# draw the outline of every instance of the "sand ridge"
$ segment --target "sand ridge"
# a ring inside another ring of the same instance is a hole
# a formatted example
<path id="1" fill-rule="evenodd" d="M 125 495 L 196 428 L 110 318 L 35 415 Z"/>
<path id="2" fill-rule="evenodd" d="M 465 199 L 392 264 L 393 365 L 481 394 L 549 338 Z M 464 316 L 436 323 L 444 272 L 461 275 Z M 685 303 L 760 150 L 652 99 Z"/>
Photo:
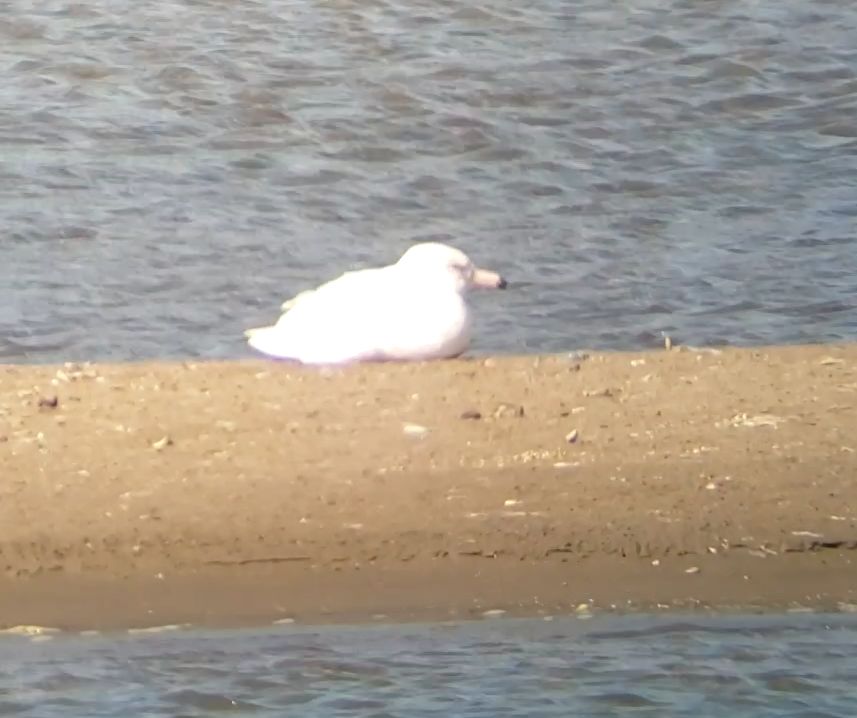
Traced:
<path id="1" fill-rule="evenodd" d="M 117 613 L 114 624 L 140 616 L 174 624 L 205 615 L 216 582 L 218 616 L 250 616 L 228 592 L 239 581 L 258 588 L 253 616 L 311 613 L 334 586 L 370 614 L 374 604 L 418 613 L 480 600 L 534 607 L 561 604 L 574 577 L 586 574 L 590 594 L 628 598 L 629 586 L 653 601 L 685 589 L 686 571 L 701 567 L 692 588 L 696 600 L 814 600 L 849 601 L 851 589 L 837 578 L 811 593 L 775 584 L 825 564 L 848 567 L 857 542 L 854 507 L 857 347 L 829 346 L 481 358 L 440 363 L 368 366 L 330 372 L 259 362 L 0 367 L 0 445 L 4 469 L 0 492 L 0 559 L 8 600 L 0 622 L 23 625 L 60 608 L 47 585 L 98 598 L 133 589 L 137 608 Z M 72 623 L 86 625 L 97 618 L 81 608 Z M 339 597 L 334 612 L 348 614 L 349 601 Z M 524 595 L 514 595 L 524 575 L 531 584 Z M 746 572 L 755 571 L 757 585 L 748 593 Z"/>

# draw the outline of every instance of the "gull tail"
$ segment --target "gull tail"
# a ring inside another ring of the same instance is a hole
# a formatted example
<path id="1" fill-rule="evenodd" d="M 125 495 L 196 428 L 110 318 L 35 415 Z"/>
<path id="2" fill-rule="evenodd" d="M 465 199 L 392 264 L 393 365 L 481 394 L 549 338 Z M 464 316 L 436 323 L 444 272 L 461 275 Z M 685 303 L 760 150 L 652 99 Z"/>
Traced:
<path id="1" fill-rule="evenodd" d="M 270 358 L 297 361 L 297 355 L 289 338 L 275 325 L 245 330 L 245 335 L 250 347 Z"/>

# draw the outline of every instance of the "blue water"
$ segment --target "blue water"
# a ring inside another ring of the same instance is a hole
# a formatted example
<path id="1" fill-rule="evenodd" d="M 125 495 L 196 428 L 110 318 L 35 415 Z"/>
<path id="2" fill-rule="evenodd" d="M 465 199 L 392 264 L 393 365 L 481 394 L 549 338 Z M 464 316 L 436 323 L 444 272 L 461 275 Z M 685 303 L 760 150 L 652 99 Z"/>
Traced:
<path id="1" fill-rule="evenodd" d="M 857 336 L 855 201 L 857 194 L 857 5 L 849 0 L 635 0 L 625 3 L 602 0 L 475 0 L 157 0 L 6 0 L 0 7 L 0 152 L 4 161 L 0 178 L 0 358 L 10 362 L 246 357 L 243 330 L 276 320 L 281 301 L 349 269 L 392 262 L 415 240 L 445 239 L 509 278 L 510 292 L 476 294 L 474 352 L 534 352 L 662 346 L 662 332 L 687 345 L 834 342 Z"/>
<path id="2" fill-rule="evenodd" d="M 790 615 L 782 616 L 659 617 L 643 616 L 483 621 L 465 624 L 307 628 L 293 626 L 267 630 L 93 637 L 61 637 L 35 644 L 22 637 L 0 641 L 0 714 L 37 718 L 99 716 L 298 716 L 306 718 L 342 716 L 391 717 L 519 716 L 528 718 L 580 716 L 809 717 L 857 716 L 857 617 L 845 615 Z"/>
<path id="3" fill-rule="evenodd" d="M 448 3 L 444 0 L 284 0 L 123 2 L 119 0 L 8 0 L 0 11 L 0 147 L 4 163 L 0 178 L 0 358 L 11 362 L 245 356 L 243 329 L 272 319 L 282 299 L 350 268 L 392 261 L 414 240 L 450 240 L 515 283 L 506 295 L 475 298 L 479 316 L 475 350 L 496 352 L 660 346 L 662 332 L 691 344 L 787 343 L 849 339 L 857 334 L 855 203 L 857 192 L 857 5 L 843 0 L 665 0 Z M 857 623 L 846 616 L 692 620 L 635 618 L 480 623 L 460 626 L 287 629 L 253 632 L 0 641 L 0 714 L 23 716 L 476 716 L 857 716 Z"/>

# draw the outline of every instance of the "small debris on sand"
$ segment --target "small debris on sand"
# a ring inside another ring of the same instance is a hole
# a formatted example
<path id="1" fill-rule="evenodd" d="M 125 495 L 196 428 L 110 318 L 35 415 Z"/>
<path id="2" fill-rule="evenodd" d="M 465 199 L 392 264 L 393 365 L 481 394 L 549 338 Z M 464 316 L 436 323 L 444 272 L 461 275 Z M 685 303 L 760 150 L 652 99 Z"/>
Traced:
<path id="1" fill-rule="evenodd" d="M 169 436 L 165 436 L 157 441 L 153 442 L 152 447 L 157 450 L 161 450 L 173 444 L 172 440 Z"/>
<path id="2" fill-rule="evenodd" d="M 403 430 L 405 434 L 413 436 L 423 436 L 427 434 L 429 430 L 425 427 L 417 424 L 409 423 L 405 423 L 403 426 Z"/>
<path id="3" fill-rule="evenodd" d="M 131 628 L 127 629 L 127 633 L 132 635 L 171 632 L 177 631 L 188 628 L 190 624 L 167 624 L 167 625 L 147 627 L 143 628 Z"/>
<path id="4" fill-rule="evenodd" d="M 610 388 L 606 388 L 599 390 L 584 390 L 583 395 L 586 397 L 598 397 L 613 398 L 615 391 L 621 391 L 619 390 L 614 390 Z"/>
<path id="5" fill-rule="evenodd" d="M 60 628 L 34 625 L 19 625 L 0 630 L 0 634 L 27 636 L 37 636 L 52 633 L 56 633 L 60 631 Z"/>
<path id="6" fill-rule="evenodd" d="M 501 403 L 493 413 L 494 418 L 520 418 L 524 417 L 525 413 L 523 406 L 513 404 Z"/>

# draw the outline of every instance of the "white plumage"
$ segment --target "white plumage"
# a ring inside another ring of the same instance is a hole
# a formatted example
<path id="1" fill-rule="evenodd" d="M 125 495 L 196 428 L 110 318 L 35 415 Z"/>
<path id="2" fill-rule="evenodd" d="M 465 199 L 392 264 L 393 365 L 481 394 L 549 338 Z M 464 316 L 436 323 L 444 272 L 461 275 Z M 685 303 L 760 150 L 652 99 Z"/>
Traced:
<path id="1" fill-rule="evenodd" d="M 463 252 L 441 243 L 423 243 L 412 246 L 394 265 L 348 272 L 312 290 L 304 292 L 283 304 L 281 317 L 275 325 L 245 331 L 249 345 L 263 354 L 306 364 L 334 365 L 358 362 L 394 361 L 418 361 L 451 358 L 462 354 L 470 344 L 471 318 L 465 295 L 471 287 L 505 288 L 506 281 L 497 273 L 476 268 Z"/>

